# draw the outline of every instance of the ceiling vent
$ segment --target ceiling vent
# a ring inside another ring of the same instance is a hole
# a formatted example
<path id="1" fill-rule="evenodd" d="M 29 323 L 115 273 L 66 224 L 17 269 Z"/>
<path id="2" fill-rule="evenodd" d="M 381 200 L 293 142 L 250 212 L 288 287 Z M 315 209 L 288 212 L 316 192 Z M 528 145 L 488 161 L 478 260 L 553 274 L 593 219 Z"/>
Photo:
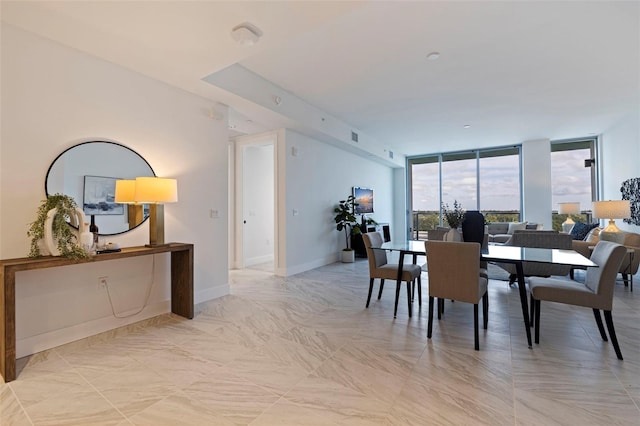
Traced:
<path id="1" fill-rule="evenodd" d="M 358 134 L 356 132 L 352 131 L 351 133 L 351 137 L 352 141 L 356 142 L 357 144 L 358 140 Z"/>

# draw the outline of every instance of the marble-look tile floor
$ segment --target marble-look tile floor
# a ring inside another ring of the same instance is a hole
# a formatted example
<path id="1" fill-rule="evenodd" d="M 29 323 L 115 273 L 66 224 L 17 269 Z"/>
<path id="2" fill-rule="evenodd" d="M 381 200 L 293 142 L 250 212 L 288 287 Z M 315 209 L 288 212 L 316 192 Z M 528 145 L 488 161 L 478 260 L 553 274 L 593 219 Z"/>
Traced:
<path id="1" fill-rule="evenodd" d="M 194 320 L 167 315 L 53 349 L 19 360 L 19 379 L 0 386 L 0 425 L 13 425 L 387 425 L 640 425 L 640 298 L 619 282 L 615 287 L 614 319 L 625 361 L 618 361 L 611 345 L 601 340 L 591 310 L 543 302 L 541 344 L 527 348 L 517 289 L 495 279 L 490 282 L 490 314 L 488 331 L 481 331 L 479 352 L 473 350 L 472 305 L 448 302 L 442 321 L 435 320 L 433 339 L 426 339 L 427 299 L 409 320 L 403 291 L 398 318 L 393 320 L 394 283 L 388 283 L 381 300 L 373 300 L 368 310 L 364 308 L 368 285 L 367 261 L 360 260 L 353 264 L 334 264 L 283 279 L 261 270 L 231 271 L 231 295 L 198 306 Z"/>

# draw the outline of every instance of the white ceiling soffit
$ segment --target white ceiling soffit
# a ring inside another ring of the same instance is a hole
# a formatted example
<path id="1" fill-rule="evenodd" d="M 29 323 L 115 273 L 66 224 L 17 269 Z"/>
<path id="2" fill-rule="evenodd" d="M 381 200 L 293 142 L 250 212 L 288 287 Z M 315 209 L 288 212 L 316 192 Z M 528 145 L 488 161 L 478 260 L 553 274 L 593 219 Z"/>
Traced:
<path id="1" fill-rule="evenodd" d="M 203 1 L 66 1 L 1 1 L 1 20 L 234 108 L 248 118 L 271 127 L 302 125 L 281 113 L 287 109 L 257 100 L 268 87 L 275 87 L 312 109 L 379 144 L 410 155 L 516 143 L 536 139 L 562 139 L 604 132 L 622 118 L 640 114 L 640 2 L 589 1 L 551 2 L 524 1 L 376 2 L 304 1 L 281 2 Z M 233 69 L 244 69 L 262 80 L 264 89 L 241 96 L 230 91 L 232 84 L 224 74 Z M 264 33 L 256 44 L 245 48 L 232 41 L 230 30 L 242 22 L 250 22 Z M 438 61 L 426 61 L 428 52 L 441 52 Z M 221 88 L 202 80 L 217 81 Z M 316 125 L 313 116 L 304 118 Z"/>

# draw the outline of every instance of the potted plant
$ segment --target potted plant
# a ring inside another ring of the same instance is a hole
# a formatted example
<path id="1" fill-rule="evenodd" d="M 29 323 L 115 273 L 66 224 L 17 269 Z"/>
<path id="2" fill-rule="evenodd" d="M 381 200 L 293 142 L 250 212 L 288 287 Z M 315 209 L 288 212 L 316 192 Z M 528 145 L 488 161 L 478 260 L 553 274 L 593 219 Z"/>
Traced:
<path id="1" fill-rule="evenodd" d="M 448 224 L 451 229 L 445 236 L 445 240 L 450 241 L 462 241 L 462 234 L 460 228 L 464 220 L 465 214 L 465 210 L 463 210 L 461 204 L 454 200 L 453 206 L 452 210 L 448 204 L 442 203 L 442 213 L 445 220 Z"/>
<path id="2" fill-rule="evenodd" d="M 79 246 L 78 239 L 68 221 L 73 221 L 78 222 L 78 227 L 80 231 L 84 225 L 84 214 L 78 207 L 74 199 L 70 196 L 59 194 L 49 195 L 38 207 L 36 220 L 32 222 L 27 234 L 31 239 L 31 243 L 29 257 L 38 257 L 42 255 L 41 250 L 42 241 L 46 239 L 48 233 L 47 229 L 49 221 L 51 224 L 51 236 L 54 241 L 60 256 L 75 259 L 80 259 L 89 257 L 88 253 Z"/>
<path id="3" fill-rule="evenodd" d="M 346 245 L 342 252 L 342 262 L 353 262 L 355 258 L 354 252 L 350 246 L 351 236 L 356 235 L 361 233 L 360 225 L 357 221 L 355 214 L 355 209 L 358 204 L 355 200 L 355 196 L 351 195 L 345 200 L 340 200 L 338 206 L 334 208 L 336 229 L 344 232 Z"/>

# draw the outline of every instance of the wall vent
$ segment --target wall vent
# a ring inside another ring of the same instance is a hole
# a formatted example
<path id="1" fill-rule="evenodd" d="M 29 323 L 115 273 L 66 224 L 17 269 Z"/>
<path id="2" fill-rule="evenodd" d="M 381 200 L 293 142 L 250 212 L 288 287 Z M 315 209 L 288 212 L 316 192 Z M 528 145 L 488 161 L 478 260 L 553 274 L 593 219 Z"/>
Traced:
<path id="1" fill-rule="evenodd" d="M 352 141 L 356 142 L 357 144 L 358 140 L 358 134 L 356 132 L 352 131 L 351 133 L 351 137 Z"/>

